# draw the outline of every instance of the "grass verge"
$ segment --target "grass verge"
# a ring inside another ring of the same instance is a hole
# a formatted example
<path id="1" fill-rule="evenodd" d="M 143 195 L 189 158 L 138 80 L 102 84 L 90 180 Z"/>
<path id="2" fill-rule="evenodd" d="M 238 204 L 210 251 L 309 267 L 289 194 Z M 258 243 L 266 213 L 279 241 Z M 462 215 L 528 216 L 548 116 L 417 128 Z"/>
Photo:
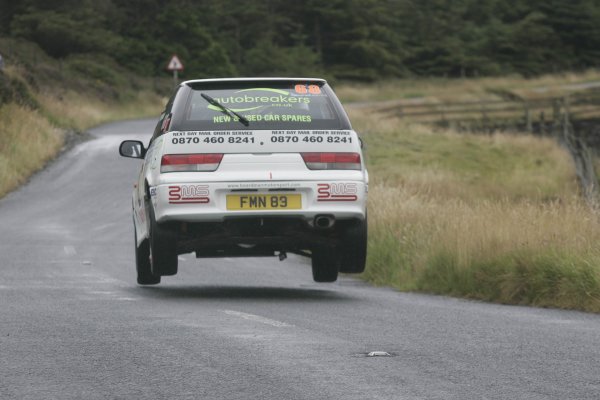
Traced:
<path id="1" fill-rule="evenodd" d="M 410 291 L 421 291 L 512 304 L 522 304 L 600 312 L 600 225 L 597 218 L 578 197 L 574 171 L 568 156 L 552 139 L 506 134 L 483 136 L 454 133 L 450 131 L 433 132 L 424 126 L 404 124 L 400 119 L 382 119 L 376 114 L 352 109 L 351 115 L 355 128 L 362 133 L 367 147 L 367 160 L 371 177 L 369 208 L 370 220 L 368 266 L 362 277 L 373 283 Z"/>
<path id="2" fill-rule="evenodd" d="M 64 131 L 58 128 L 51 123 L 38 111 L 33 110 L 11 103 L 0 107 L 0 197 L 24 182 L 31 174 L 41 168 L 53 157 L 57 154 L 63 145 L 64 137 Z"/>

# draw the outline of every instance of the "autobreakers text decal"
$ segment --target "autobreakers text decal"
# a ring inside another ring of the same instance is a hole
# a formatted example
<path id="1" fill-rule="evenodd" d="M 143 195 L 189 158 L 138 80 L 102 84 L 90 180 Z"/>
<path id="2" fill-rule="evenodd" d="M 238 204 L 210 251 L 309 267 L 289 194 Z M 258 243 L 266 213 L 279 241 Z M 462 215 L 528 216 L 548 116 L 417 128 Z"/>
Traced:
<path id="1" fill-rule="evenodd" d="M 317 194 L 318 192 L 317 200 L 318 202 L 335 201 L 357 201 L 358 198 L 357 193 L 357 183 L 324 183 L 322 184 L 317 184 Z"/>
<path id="2" fill-rule="evenodd" d="M 315 85 L 311 86 L 312 91 L 309 91 L 297 85 L 296 94 L 290 94 L 290 92 L 285 90 L 270 88 L 254 88 L 239 90 L 228 96 L 215 97 L 215 100 L 221 104 L 231 106 L 241 105 L 243 108 L 229 108 L 237 112 L 251 111 L 261 108 L 266 105 L 310 104 L 310 95 L 306 96 L 308 94 L 320 94 L 321 92 L 319 87 Z M 208 104 L 206 108 L 216 111 L 222 112 L 221 108 L 212 104 Z M 241 92 L 249 92 L 253 94 L 249 95 L 247 93 L 241 94 Z"/>
<path id="3" fill-rule="evenodd" d="M 182 185 L 178 186 L 168 186 L 169 204 L 207 204 L 210 202 L 209 195 L 209 190 L 207 185 Z"/>

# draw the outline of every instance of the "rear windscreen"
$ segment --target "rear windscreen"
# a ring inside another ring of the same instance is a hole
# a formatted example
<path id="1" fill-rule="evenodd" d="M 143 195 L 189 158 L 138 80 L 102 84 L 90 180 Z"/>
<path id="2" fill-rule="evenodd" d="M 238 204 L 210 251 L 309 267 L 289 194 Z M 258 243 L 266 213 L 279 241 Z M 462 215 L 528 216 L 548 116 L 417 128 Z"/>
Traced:
<path id="1" fill-rule="evenodd" d="M 216 86 L 214 84 L 201 86 L 197 84 L 192 87 L 181 126 L 182 130 L 231 130 L 247 129 L 251 130 L 270 129 L 348 129 L 348 125 L 333 92 L 327 85 L 321 82 L 314 83 L 282 82 L 227 82 L 228 87 Z M 232 112 L 228 112 L 215 103 L 211 104 L 202 94 L 207 95 Z M 245 127 L 233 113 L 235 112 L 245 118 L 249 124 Z"/>

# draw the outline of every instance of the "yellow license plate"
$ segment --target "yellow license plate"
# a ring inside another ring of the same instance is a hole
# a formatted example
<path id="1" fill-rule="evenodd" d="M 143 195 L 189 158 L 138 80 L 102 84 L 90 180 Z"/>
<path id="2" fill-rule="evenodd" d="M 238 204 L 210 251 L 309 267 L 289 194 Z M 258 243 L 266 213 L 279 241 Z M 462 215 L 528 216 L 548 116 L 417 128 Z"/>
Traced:
<path id="1" fill-rule="evenodd" d="M 260 210 L 283 209 L 301 209 L 301 194 L 243 194 L 237 195 L 227 195 L 226 200 L 227 210 Z"/>

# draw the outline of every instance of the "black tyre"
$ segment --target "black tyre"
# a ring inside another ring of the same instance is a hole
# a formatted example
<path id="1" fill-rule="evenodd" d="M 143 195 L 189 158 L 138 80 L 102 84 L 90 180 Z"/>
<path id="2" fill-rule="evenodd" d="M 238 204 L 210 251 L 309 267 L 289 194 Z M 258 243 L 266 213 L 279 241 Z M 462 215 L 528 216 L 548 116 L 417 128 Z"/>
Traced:
<path id="1" fill-rule="evenodd" d="M 368 228 L 367 217 L 365 220 L 356 223 L 352 226 L 348 228 L 342 237 L 341 258 L 340 272 L 347 273 L 360 273 L 364 272 L 366 264 L 367 248 L 367 236 Z"/>
<path id="2" fill-rule="evenodd" d="M 178 258 L 176 244 L 176 238 L 173 233 L 156 222 L 154 211 L 152 205 L 148 203 L 147 207 L 149 211 L 149 247 L 151 270 L 154 275 L 163 276 L 175 275 L 178 270 Z"/>
<path id="3" fill-rule="evenodd" d="M 138 248 L 137 243 L 137 235 L 135 231 L 136 228 L 134 226 L 134 238 L 135 256 L 137 275 L 137 283 L 141 285 L 154 285 L 160 283 L 162 277 L 152 274 L 150 260 L 149 245 L 147 239 L 142 242 Z"/>
<path id="4" fill-rule="evenodd" d="M 312 271 L 314 282 L 334 282 L 337 280 L 339 268 L 339 261 L 337 253 L 334 249 L 328 248 L 317 248 L 312 250 Z"/>

